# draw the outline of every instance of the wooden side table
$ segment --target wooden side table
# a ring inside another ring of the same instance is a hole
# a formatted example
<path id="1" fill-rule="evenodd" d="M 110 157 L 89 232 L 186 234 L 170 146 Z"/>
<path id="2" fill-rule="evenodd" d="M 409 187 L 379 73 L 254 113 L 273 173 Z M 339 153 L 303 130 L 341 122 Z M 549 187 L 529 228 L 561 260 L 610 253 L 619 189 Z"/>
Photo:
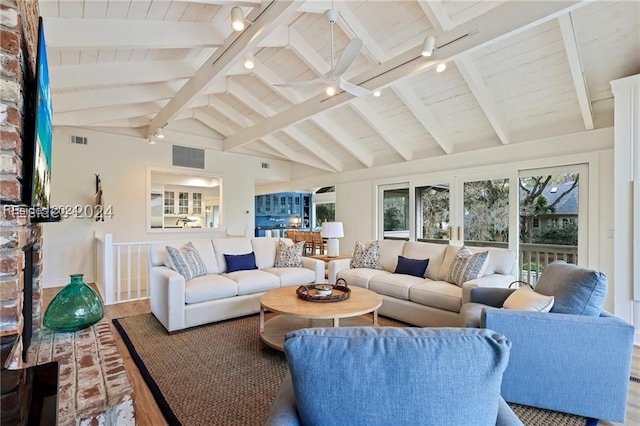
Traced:
<path id="1" fill-rule="evenodd" d="M 315 259 L 317 259 L 323 261 L 327 264 L 331 261 L 333 260 L 344 259 L 350 259 L 351 257 L 352 256 L 344 255 L 340 255 L 333 257 L 331 257 L 327 255 L 313 255 L 309 257 Z"/>

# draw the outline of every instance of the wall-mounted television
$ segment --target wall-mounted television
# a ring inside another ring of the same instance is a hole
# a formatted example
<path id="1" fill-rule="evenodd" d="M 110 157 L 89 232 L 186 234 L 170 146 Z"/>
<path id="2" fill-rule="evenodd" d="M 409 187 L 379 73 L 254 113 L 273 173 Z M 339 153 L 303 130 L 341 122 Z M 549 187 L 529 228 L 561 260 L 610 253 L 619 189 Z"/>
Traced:
<path id="1" fill-rule="evenodd" d="M 24 166 L 23 181 L 23 202 L 31 208 L 30 215 L 33 222 L 51 222 L 60 220 L 60 210 L 51 206 L 52 138 L 53 134 L 52 115 L 53 111 L 52 107 L 45 37 L 42 18 L 39 18 L 35 76 L 30 79 L 25 79 L 26 92 L 25 97 L 27 104 L 25 122 L 26 131 L 24 137 L 23 162 Z"/>

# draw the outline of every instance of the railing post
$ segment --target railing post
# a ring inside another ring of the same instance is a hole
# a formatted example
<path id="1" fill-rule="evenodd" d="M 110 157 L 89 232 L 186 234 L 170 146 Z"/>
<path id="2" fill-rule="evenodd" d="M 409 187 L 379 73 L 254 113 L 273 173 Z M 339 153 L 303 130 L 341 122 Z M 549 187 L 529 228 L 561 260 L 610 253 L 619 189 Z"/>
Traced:
<path id="1" fill-rule="evenodd" d="M 104 236 L 103 263 L 103 278 L 105 295 L 105 304 L 108 305 L 115 303 L 114 296 L 115 277 L 114 276 L 114 257 L 113 234 L 109 233 L 105 233 Z"/>

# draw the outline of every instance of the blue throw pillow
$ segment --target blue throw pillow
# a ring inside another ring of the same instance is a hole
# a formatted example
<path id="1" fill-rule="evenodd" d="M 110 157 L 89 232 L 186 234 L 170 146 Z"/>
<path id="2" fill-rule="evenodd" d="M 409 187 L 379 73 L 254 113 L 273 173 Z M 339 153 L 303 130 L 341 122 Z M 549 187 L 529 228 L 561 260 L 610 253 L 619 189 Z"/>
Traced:
<path id="1" fill-rule="evenodd" d="M 247 270 L 258 269 L 256 263 L 254 251 L 250 253 L 237 255 L 224 254 L 225 260 L 227 264 L 227 273 L 243 270 Z"/>
<path id="2" fill-rule="evenodd" d="M 593 316 L 599 316 L 602 310 L 607 293 L 607 278 L 604 273 L 567 263 L 563 261 L 555 261 L 547 266 L 536 283 L 535 291 L 541 294 L 554 297 L 554 305 L 549 312 L 556 313 Z"/>
<path id="3" fill-rule="evenodd" d="M 429 259 L 415 259 L 407 258 L 403 256 L 399 255 L 397 265 L 394 273 L 410 275 L 418 277 L 424 277 L 425 272 L 429 262 Z"/>

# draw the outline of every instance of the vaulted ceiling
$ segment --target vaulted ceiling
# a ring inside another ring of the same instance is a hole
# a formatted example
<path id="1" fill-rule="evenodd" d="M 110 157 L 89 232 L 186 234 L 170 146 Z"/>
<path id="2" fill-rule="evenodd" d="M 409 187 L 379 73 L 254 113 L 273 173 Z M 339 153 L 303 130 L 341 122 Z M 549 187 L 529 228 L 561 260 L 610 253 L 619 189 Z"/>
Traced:
<path id="1" fill-rule="evenodd" d="M 463 0 L 387 1 L 133 0 L 39 0 L 47 41 L 55 125 L 80 127 L 147 138 L 161 127 L 170 143 L 284 159 L 304 166 L 306 174 L 347 171 L 469 151 L 613 126 L 613 101 L 609 81 L 640 73 L 640 1 L 475 1 Z M 340 13 L 334 29 L 335 58 L 352 38 L 360 38 L 365 45 L 344 78 L 369 90 L 381 89 L 383 95 L 356 97 L 342 91 L 329 98 L 323 85 L 291 88 L 272 84 L 313 79 L 331 69 L 330 25 L 323 13 L 332 8 Z M 231 7 L 240 5 L 249 24 L 242 33 L 230 29 Z M 431 57 L 421 57 L 423 40 L 434 35 L 436 48 Z M 255 56 L 255 69 L 244 69 L 243 57 L 250 52 Z M 446 71 L 435 72 L 439 63 L 446 63 Z"/>

